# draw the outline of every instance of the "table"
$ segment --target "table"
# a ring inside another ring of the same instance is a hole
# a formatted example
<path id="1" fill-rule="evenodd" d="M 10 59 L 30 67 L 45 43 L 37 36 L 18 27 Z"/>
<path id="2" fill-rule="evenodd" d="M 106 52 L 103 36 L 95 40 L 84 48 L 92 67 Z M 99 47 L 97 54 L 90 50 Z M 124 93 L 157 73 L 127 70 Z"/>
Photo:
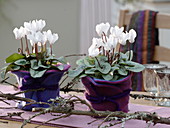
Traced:
<path id="1" fill-rule="evenodd" d="M 86 124 L 94 119 L 96 119 L 88 116 L 77 116 L 73 115 L 71 116 L 66 118 L 51 122 L 52 123 L 46 124 L 49 126 L 42 126 L 39 128 L 45 128 L 56 127 L 60 128 L 61 127 L 70 127 L 75 128 L 79 127 L 86 128 L 96 128 L 101 121 L 97 121 L 93 123 L 90 126 Z M 153 101 L 147 101 L 142 99 L 138 100 L 135 100 L 131 98 L 129 106 L 130 112 L 141 111 L 146 111 L 153 112 L 155 111 L 162 115 L 169 116 L 170 112 L 170 108 L 166 107 L 156 107 Z M 22 120 L 17 118 L 7 119 L 1 118 L 0 123 L 0 128 L 16 128 L 20 127 L 22 123 L 21 121 Z M 36 123 L 34 124 L 29 124 L 24 127 L 25 128 L 31 128 L 37 126 L 36 124 L 46 120 L 50 118 L 51 115 L 49 114 L 45 114 L 47 115 L 43 115 L 36 118 L 35 119 L 33 123 Z M 127 128 L 136 128 L 137 126 L 140 128 L 139 126 L 145 126 L 146 128 L 146 124 L 144 121 L 132 120 L 131 120 L 126 123 Z M 8 86 L 0 85 L 0 91 L 2 91 L 4 93 L 9 93 L 9 89 L 11 93 L 15 92 L 11 86 Z M 157 124 L 154 128 L 169 128 L 170 126 L 168 125 Z M 4 111 L 5 110 L 0 109 L 0 115 L 4 114 L 4 113 L 16 111 L 16 110 L 8 110 Z M 31 112 L 25 112 L 25 113 L 24 117 L 28 117 L 34 114 Z M 134 93 L 145 93 L 143 92 L 131 92 Z M 113 128 L 118 128 L 121 126 L 119 125 L 120 126 L 116 126 Z M 81 107 L 82 109 L 86 109 L 82 107 L 84 106 L 78 106 Z M 82 96 L 83 95 L 79 93 L 78 95 Z M 1 104 L 0 102 L 0 106 L 4 106 Z M 13 102 L 12 105 L 15 105 Z M 23 111 L 21 110 L 17 110 L 18 111 Z M 144 127 L 140 127 L 142 128 Z M 3 122 L 4 121 L 4 124 Z"/>

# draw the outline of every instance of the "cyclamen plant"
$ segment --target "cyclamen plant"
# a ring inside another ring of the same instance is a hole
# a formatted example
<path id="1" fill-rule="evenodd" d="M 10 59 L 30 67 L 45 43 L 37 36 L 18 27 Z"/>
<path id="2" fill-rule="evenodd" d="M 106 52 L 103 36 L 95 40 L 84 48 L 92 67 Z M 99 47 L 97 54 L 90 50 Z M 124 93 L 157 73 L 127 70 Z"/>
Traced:
<path id="1" fill-rule="evenodd" d="M 17 28 L 14 29 L 13 32 L 17 40 L 20 40 L 21 46 L 22 47 L 18 48 L 18 53 L 15 53 L 6 58 L 5 62 L 10 64 L 8 66 L 4 68 L 4 70 L 2 74 L 3 79 L 4 78 L 6 73 L 10 71 L 14 71 L 19 70 L 29 71 L 32 77 L 35 78 L 41 77 L 46 71 L 52 69 L 57 70 L 61 70 L 65 69 L 63 64 L 67 64 L 66 60 L 62 57 L 58 58 L 55 58 L 52 51 L 52 46 L 58 39 L 59 38 L 57 33 L 52 33 L 51 30 L 45 31 L 41 30 L 45 27 L 46 23 L 44 20 L 32 20 L 34 21 L 24 22 L 24 28 L 22 25 L 19 29 Z M 25 37 L 25 46 L 23 40 Z"/>
<path id="2" fill-rule="evenodd" d="M 118 26 L 112 27 L 111 28 L 109 23 L 102 23 L 97 25 L 96 26 L 96 31 L 100 38 L 93 38 L 92 41 L 92 45 L 88 48 L 89 55 L 84 58 L 79 60 L 76 62 L 78 66 L 76 69 L 72 70 L 69 71 L 69 76 L 72 77 L 79 78 L 87 76 L 93 77 L 101 79 L 110 80 L 112 81 L 121 79 L 130 74 L 130 72 L 139 72 L 143 70 L 144 66 L 141 64 L 132 61 L 133 56 L 133 52 L 132 50 L 128 51 L 125 53 L 120 52 L 119 44 L 120 45 L 126 45 L 127 41 L 128 43 L 132 43 L 134 42 L 137 35 L 135 30 L 132 29 L 128 32 L 124 32 L 124 28 L 123 27 L 119 28 Z M 110 28 L 110 33 L 108 36 L 108 32 Z"/>

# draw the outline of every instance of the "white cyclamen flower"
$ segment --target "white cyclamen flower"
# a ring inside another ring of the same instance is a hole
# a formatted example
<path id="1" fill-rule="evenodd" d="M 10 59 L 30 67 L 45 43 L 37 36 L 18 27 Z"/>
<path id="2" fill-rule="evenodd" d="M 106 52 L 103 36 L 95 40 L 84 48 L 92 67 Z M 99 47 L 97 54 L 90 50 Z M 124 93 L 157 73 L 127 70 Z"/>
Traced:
<path id="1" fill-rule="evenodd" d="M 104 49 L 108 51 L 109 50 L 111 50 L 115 48 L 117 44 L 118 41 L 117 38 L 115 38 L 111 35 L 110 34 L 108 39 L 107 37 L 107 41 L 104 45 Z"/>
<path id="2" fill-rule="evenodd" d="M 110 32 L 113 36 L 113 37 L 118 38 L 120 38 L 121 37 L 124 30 L 124 27 L 119 28 L 118 26 L 114 26 L 116 27 L 111 27 Z"/>
<path id="3" fill-rule="evenodd" d="M 100 51 L 99 52 L 99 48 L 97 48 L 95 44 L 92 44 L 89 48 L 88 50 L 89 54 L 89 56 L 95 57 L 95 56 L 99 55 Z"/>
<path id="4" fill-rule="evenodd" d="M 24 22 L 24 26 L 26 30 L 27 28 L 27 31 L 32 31 L 32 25 L 31 21 L 27 22 Z"/>
<path id="5" fill-rule="evenodd" d="M 31 34 L 27 35 L 27 37 L 30 41 L 32 46 L 34 46 L 35 43 L 42 42 L 42 40 L 43 36 L 41 32 L 40 31 L 38 32 L 32 32 Z"/>
<path id="6" fill-rule="evenodd" d="M 37 31 L 41 31 L 45 26 L 46 24 L 45 20 L 39 19 L 41 20 L 36 20 L 37 30 Z"/>
<path id="7" fill-rule="evenodd" d="M 35 20 L 27 22 L 24 22 L 24 26 L 27 30 L 31 32 L 35 32 L 40 31 L 45 27 L 46 23 L 44 20 L 40 19 L 41 20 Z"/>
<path id="8" fill-rule="evenodd" d="M 25 36 L 26 32 L 25 28 L 22 27 L 22 25 L 19 29 L 17 28 L 14 29 L 13 32 L 15 36 L 16 39 L 20 39 Z"/>
<path id="9" fill-rule="evenodd" d="M 126 43 L 129 38 L 129 33 L 125 32 L 126 33 L 123 32 L 121 36 L 119 38 L 119 43 L 123 45 L 126 45 Z"/>
<path id="10" fill-rule="evenodd" d="M 107 33 L 110 27 L 110 24 L 108 22 L 105 24 L 103 23 L 96 25 L 96 31 L 100 37 L 101 35 L 102 37 L 102 33 L 105 33 L 107 36 Z"/>
<path id="11" fill-rule="evenodd" d="M 59 37 L 57 33 L 56 34 L 52 34 L 51 30 L 49 30 L 45 33 L 43 34 L 46 34 L 48 40 L 50 44 L 54 44 L 58 39 Z"/>
<path id="12" fill-rule="evenodd" d="M 104 45 L 102 39 L 100 38 L 93 38 L 92 41 L 92 43 L 96 45 L 97 48 L 98 46 L 98 48 Z"/>
<path id="13" fill-rule="evenodd" d="M 133 29 L 132 28 L 129 32 L 129 38 L 128 39 L 130 43 L 133 43 L 134 42 L 137 35 L 135 30 Z"/>

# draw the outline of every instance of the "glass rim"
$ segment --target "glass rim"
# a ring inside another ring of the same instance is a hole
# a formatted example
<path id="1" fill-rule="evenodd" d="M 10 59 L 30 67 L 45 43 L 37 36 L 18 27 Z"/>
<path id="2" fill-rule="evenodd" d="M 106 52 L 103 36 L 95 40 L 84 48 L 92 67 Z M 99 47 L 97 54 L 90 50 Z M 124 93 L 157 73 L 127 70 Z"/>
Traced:
<path id="1" fill-rule="evenodd" d="M 154 64 L 150 63 L 152 64 L 143 64 L 144 67 L 145 65 L 145 69 L 158 69 L 156 70 L 161 69 L 165 69 L 166 67 L 166 70 L 168 66 L 164 64 Z"/>
<path id="2" fill-rule="evenodd" d="M 170 74 L 170 68 L 166 68 L 162 69 L 158 69 L 156 72 L 160 74 Z M 167 71 L 169 72 L 166 72 Z"/>

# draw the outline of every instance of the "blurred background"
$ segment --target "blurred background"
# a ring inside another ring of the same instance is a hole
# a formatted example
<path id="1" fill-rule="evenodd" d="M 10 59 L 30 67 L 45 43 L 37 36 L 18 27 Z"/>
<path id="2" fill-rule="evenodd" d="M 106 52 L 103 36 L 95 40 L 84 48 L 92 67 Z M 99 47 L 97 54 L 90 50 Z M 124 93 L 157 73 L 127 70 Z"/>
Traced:
<path id="1" fill-rule="evenodd" d="M 157 11 L 162 12 L 170 13 L 170 0 L 0 0 L 0 37 L 1 41 L 0 52 L 0 68 L 4 67 L 5 65 L 4 61 L 6 57 L 15 52 L 17 52 L 17 50 L 20 46 L 20 42 L 14 39 L 13 30 L 16 27 L 20 27 L 25 21 L 29 21 L 35 19 L 44 19 L 47 24 L 44 30 L 50 29 L 54 32 L 59 34 L 59 40 L 54 44 L 53 48 L 54 54 L 55 52 L 56 57 L 68 55 L 73 54 L 87 53 L 88 48 L 91 44 L 92 37 L 97 37 L 95 30 L 96 24 L 103 22 L 109 22 L 113 26 L 118 24 L 119 12 L 122 9 L 128 9 L 134 11 L 145 9 L 149 9 Z M 170 48 L 170 45 L 168 45 L 168 36 L 170 33 L 168 30 L 160 30 L 160 42 L 164 42 L 161 45 L 165 46 Z M 72 57 L 67 59 L 71 64 L 73 69 L 78 57 Z"/>

